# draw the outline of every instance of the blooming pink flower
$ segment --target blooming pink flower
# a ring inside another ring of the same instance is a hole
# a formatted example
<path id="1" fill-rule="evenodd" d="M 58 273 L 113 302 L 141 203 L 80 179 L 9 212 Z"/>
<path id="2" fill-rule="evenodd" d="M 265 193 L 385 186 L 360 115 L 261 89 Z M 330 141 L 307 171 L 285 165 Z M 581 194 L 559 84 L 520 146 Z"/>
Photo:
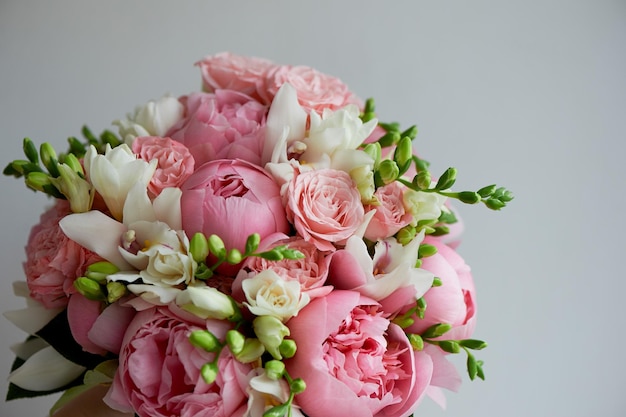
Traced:
<path id="1" fill-rule="evenodd" d="M 325 297 L 316 298 L 295 317 L 288 322 L 292 337 L 298 347 L 298 352 L 293 358 L 285 361 L 290 377 L 302 377 L 307 385 L 307 389 L 295 398 L 305 415 L 312 417 L 328 417 L 352 415 L 359 416 L 408 416 L 420 400 L 429 384 L 432 376 L 432 360 L 428 355 L 413 351 L 403 330 L 382 316 L 377 303 L 352 291 L 334 291 Z"/>
<path id="2" fill-rule="evenodd" d="M 178 187 L 193 173 L 194 167 L 194 158 L 186 147 L 182 144 L 169 138 L 165 138 L 150 136 L 136 138 L 133 142 L 132 151 L 142 159 L 148 162 L 154 159 L 158 161 L 156 170 L 148 186 L 149 191 L 155 196 L 159 195 L 164 188 L 173 187 Z"/>
<path id="3" fill-rule="evenodd" d="M 194 157 L 197 168 L 206 162 L 224 158 L 233 159 L 237 158 L 246 160 L 255 164 L 260 164 L 263 147 L 267 107 L 247 95 L 229 90 L 218 90 L 214 93 L 192 93 L 184 99 L 186 107 L 186 116 L 168 131 L 167 136 L 185 145 Z"/>
<path id="4" fill-rule="evenodd" d="M 103 260 L 98 255 L 84 248 L 66 237 L 58 225 L 60 220 L 71 213 L 68 201 L 58 199 L 52 207 L 42 214 L 39 224 L 35 225 L 31 230 L 26 249 L 27 260 L 23 265 L 31 297 L 42 303 L 45 307 L 50 308 L 65 307 L 68 303 L 68 296 L 75 291 L 73 283 L 76 278 L 83 275 L 88 265 Z"/>
<path id="5" fill-rule="evenodd" d="M 183 228 L 190 237 L 197 232 L 202 232 L 207 236 L 215 234 L 221 237 L 228 249 L 236 248 L 244 252 L 247 237 L 254 233 L 259 233 L 262 239 L 276 232 L 286 233 L 290 230 L 282 204 L 279 188 L 271 177 L 262 168 L 242 160 L 216 160 L 202 166 L 183 184 L 181 202 Z M 227 275 L 235 275 L 238 270 L 223 268 L 221 272 Z"/>
<path id="6" fill-rule="evenodd" d="M 277 234 L 263 241 L 263 246 L 260 250 L 268 249 L 280 245 L 286 245 L 291 249 L 297 250 L 304 254 L 304 258 L 292 260 L 286 259 L 278 261 L 271 261 L 258 257 L 250 257 L 246 259 L 233 284 L 233 292 L 237 300 L 242 301 L 244 300 L 241 284 L 244 279 L 249 278 L 264 270 L 269 269 L 275 272 L 286 281 L 298 281 L 301 287 L 301 291 L 308 294 L 312 298 L 325 295 L 332 290 L 331 286 L 324 285 L 327 279 L 329 259 L 312 244 L 299 237 L 288 238 L 283 235 Z"/>
<path id="7" fill-rule="evenodd" d="M 262 86 L 266 72 L 276 65 L 270 61 L 265 59 L 242 56 L 226 52 L 210 56 L 208 56 L 195 64 L 200 67 L 203 83 L 203 89 L 208 92 L 213 92 L 219 89 L 225 89 L 237 91 L 259 100 L 262 100 L 258 93 L 258 89 Z"/>
<path id="8" fill-rule="evenodd" d="M 165 308 L 153 308 L 138 313 L 132 321 L 124 338 L 119 358 L 119 366 L 113 383 L 104 401 L 114 409 L 125 412 L 134 411 L 141 417 L 203 417 L 218 416 L 222 417 L 243 416 L 247 407 L 246 376 L 252 368 L 235 360 L 227 349 L 223 350 L 218 360 L 219 373 L 214 383 L 207 384 L 200 374 L 201 367 L 214 359 L 214 354 L 193 346 L 188 339 L 193 330 L 208 330 L 222 340 L 230 325 L 228 321 L 208 320 L 195 320 L 191 315 L 182 317 Z"/>
<path id="9" fill-rule="evenodd" d="M 456 251 L 435 238 L 427 237 L 423 242 L 433 245 L 438 249 L 436 254 L 422 259 L 422 268 L 428 270 L 441 279 L 443 285 L 431 288 L 424 296 L 427 305 L 424 318 L 417 320 L 406 331 L 412 333 L 420 333 L 433 324 L 446 323 L 453 325 L 453 329 L 446 333 L 442 338 L 459 340 L 471 337 L 475 327 L 476 315 L 475 289 L 470 268 Z"/>
<path id="10" fill-rule="evenodd" d="M 350 176 L 342 171 L 330 169 L 324 169 L 304 172 L 296 175 L 288 186 L 286 211 L 289 218 L 298 232 L 305 240 L 314 244 L 321 251 L 331 251 L 335 250 L 333 243 L 341 242 L 352 236 L 363 221 L 364 211 L 359 192 Z"/>
<path id="11" fill-rule="evenodd" d="M 376 211 L 367 228 L 364 236 L 368 239 L 374 241 L 392 236 L 402 228 L 410 223 L 412 219 L 412 215 L 405 210 L 403 199 L 403 186 L 397 182 L 393 182 L 385 186 L 378 188 L 374 194 L 377 198 L 380 204 L 378 205 L 369 205 L 365 206 L 366 213 L 372 210 Z"/>
<path id="12" fill-rule="evenodd" d="M 340 79 L 320 72 L 307 66 L 293 66 L 283 65 L 272 68 L 267 72 L 265 81 L 264 90 L 260 92 L 266 103 L 270 103 L 280 88 L 285 83 L 289 83 L 296 89 L 299 103 L 308 111 L 313 110 L 321 114 L 324 109 L 336 110 L 348 104 L 355 104 L 362 108 L 361 100 L 354 95 Z"/>

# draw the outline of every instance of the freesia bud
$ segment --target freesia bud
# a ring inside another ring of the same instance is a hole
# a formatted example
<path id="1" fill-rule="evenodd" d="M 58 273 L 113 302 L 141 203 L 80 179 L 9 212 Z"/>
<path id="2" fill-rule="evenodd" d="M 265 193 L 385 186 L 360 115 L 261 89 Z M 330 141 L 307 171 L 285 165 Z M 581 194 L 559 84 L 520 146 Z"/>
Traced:
<path id="1" fill-rule="evenodd" d="M 239 353 L 235 354 L 235 358 L 240 362 L 245 363 L 249 363 L 254 361 L 260 358 L 266 350 L 263 345 L 257 338 L 249 338 L 245 340 L 243 348 Z"/>
<path id="2" fill-rule="evenodd" d="M 458 196 L 459 200 L 467 204 L 473 204 L 477 203 L 482 200 L 481 199 L 480 195 L 478 193 L 469 191 L 463 191 L 465 192 L 460 192 Z"/>
<path id="3" fill-rule="evenodd" d="M 77 173 L 81 175 L 84 175 L 84 171 L 82 166 L 79 161 L 75 155 L 70 153 L 66 155 L 63 162 L 66 164 L 73 170 Z"/>
<path id="4" fill-rule="evenodd" d="M 378 200 L 374 194 L 375 190 L 374 174 L 370 166 L 366 165 L 362 165 L 350 171 L 349 173 L 351 177 L 356 184 L 358 190 L 363 204 L 378 204 Z"/>
<path id="5" fill-rule="evenodd" d="M 431 185 L 432 181 L 432 177 L 429 171 L 425 170 L 423 170 L 418 173 L 414 178 L 413 183 L 420 189 L 424 190 L 428 189 Z"/>
<path id="6" fill-rule="evenodd" d="M 404 246 L 405 246 L 411 242 L 415 237 L 417 233 L 416 228 L 412 226 L 409 225 L 399 230 L 396 236 L 397 241 Z"/>
<path id="7" fill-rule="evenodd" d="M 306 389 L 306 385 L 305 381 L 301 378 L 296 378 L 291 382 L 290 387 L 291 391 L 295 394 L 298 394 L 302 392 Z"/>
<path id="8" fill-rule="evenodd" d="M 253 327 L 256 335 L 260 341 L 265 347 L 268 352 L 276 359 L 281 360 L 282 356 L 279 349 L 280 344 L 283 342 L 284 337 L 290 334 L 289 328 L 282 323 L 281 320 L 273 316 L 264 315 L 256 317 L 253 322 Z"/>
<path id="9" fill-rule="evenodd" d="M 256 233 L 254 233 L 247 237 L 245 248 L 245 253 L 248 255 L 254 253 L 258 248 L 261 239 L 260 234 Z"/>
<path id="10" fill-rule="evenodd" d="M 285 364 L 278 360 L 269 360 L 264 366 L 265 371 L 267 376 L 272 380 L 276 380 L 280 379 L 283 375 L 285 370 Z"/>
<path id="11" fill-rule="evenodd" d="M 113 303 L 118 300 L 126 294 L 126 286 L 120 282 L 111 281 L 106 284 L 107 294 L 107 303 Z"/>
<path id="12" fill-rule="evenodd" d="M 438 190 L 445 190 L 450 188 L 454 184 L 456 180 L 457 170 L 451 167 L 446 170 L 438 180 L 435 188 Z"/>
<path id="13" fill-rule="evenodd" d="M 363 151 L 369 155 L 374 161 L 374 166 L 377 166 L 380 161 L 382 156 L 382 152 L 380 143 L 376 142 L 375 143 L 371 143 L 367 145 L 363 148 Z"/>
<path id="14" fill-rule="evenodd" d="M 263 413 L 263 417 L 284 417 L 289 411 L 290 404 L 284 403 L 273 407 L 269 409 Z"/>
<path id="15" fill-rule="evenodd" d="M 211 253 L 220 259 L 224 259 L 226 256 L 226 249 L 223 240 L 218 236 L 214 234 L 209 236 L 208 242 L 208 246 Z"/>
<path id="16" fill-rule="evenodd" d="M 229 330 L 226 334 L 226 342 L 228 346 L 230 351 L 234 354 L 239 354 L 243 350 L 245 341 L 245 336 L 237 330 Z"/>
<path id="17" fill-rule="evenodd" d="M 288 339 L 284 339 L 279 346 L 279 351 L 282 355 L 284 357 L 288 359 L 293 357 L 295 355 L 297 348 L 296 342 L 294 340 Z"/>
<path id="18" fill-rule="evenodd" d="M 214 288 L 202 285 L 203 286 L 189 286 L 178 294 L 176 298 L 176 304 L 185 310 L 203 319 L 211 318 L 218 319 L 228 319 L 235 315 L 236 312 L 230 297 Z"/>
<path id="19" fill-rule="evenodd" d="M 38 164 L 39 160 L 37 150 L 34 144 L 31 139 L 27 138 L 24 138 L 23 143 L 23 150 L 25 155 L 31 163 Z"/>
<path id="20" fill-rule="evenodd" d="M 42 162 L 46 168 L 53 177 L 59 176 L 58 165 L 58 160 L 56 152 L 50 143 L 46 142 L 40 146 L 40 154 Z"/>
<path id="21" fill-rule="evenodd" d="M 412 144 L 411 140 L 408 136 L 404 136 L 399 142 L 394 152 L 394 159 L 399 167 L 403 170 L 409 167 L 407 165 L 411 160 L 413 155 Z"/>
<path id="22" fill-rule="evenodd" d="M 86 273 L 86 277 L 99 283 L 100 284 L 105 284 L 108 276 L 119 272 L 119 268 L 113 264 L 109 262 L 105 261 L 101 261 L 92 264 L 87 267 Z"/>
<path id="23" fill-rule="evenodd" d="M 57 167 L 59 175 L 57 178 L 51 178 L 50 181 L 67 199 L 70 203 L 71 210 L 75 213 L 82 213 L 90 210 L 93 200 L 93 194 L 91 184 L 83 178 L 67 164 L 58 164 Z"/>
<path id="24" fill-rule="evenodd" d="M 395 161 L 384 159 L 380 164 L 378 169 L 378 173 L 383 184 L 386 185 L 394 181 L 398 178 L 399 174 L 399 170 L 398 166 Z"/>
<path id="25" fill-rule="evenodd" d="M 221 343 L 214 334 L 207 330 L 198 330 L 192 332 L 189 337 L 191 344 L 204 350 L 208 352 L 214 352 L 221 347 Z"/>
<path id="26" fill-rule="evenodd" d="M 234 248 L 229 251 L 228 252 L 226 260 L 229 263 L 235 265 L 241 262 L 243 258 L 242 254 L 241 253 L 238 249 Z"/>
<path id="27" fill-rule="evenodd" d="M 98 283 L 86 277 L 79 277 L 74 281 L 74 285 L 78 292 L 82 295 L 91 300 L 101 301 L 105 299 L 105 296 L 101 287 Z"/>
<path id="28" fill-rule="evenodd" d="M 424 342 L 422 338 L 422 337 L 417 334 L 408 334 L 408 339 L 411 345 L 414 350 L 419 351 L 423 350 L 424 346 Z"/>
<path id="29" fill-rule="evenodd" d="M 209 363 L 205 363 L 201 368 L 201 375 L 204 380 L 207 384 L 212 384 L 215 380 L 219 371 L 217 365 L 217 364 L 211 362 Z"/>
<path id="30" fill-rule="evenodd" d="M 209 245 L 206 236 L 202 233 L 199 232 L 194 234 L 190 242 L 189 250 L 193 258 L 197 262 L 204 262 L 209 254 Z"/>
<path id="31" fill-rule="evenodd" d="M 34 171 L 36 172 L 31 172 L 26 175 L 25 181 L 27 186 L 32 189 L 38 191 L 44 192 L 44 186 L 51 184 L 49 175 L 43 172 Z"/>

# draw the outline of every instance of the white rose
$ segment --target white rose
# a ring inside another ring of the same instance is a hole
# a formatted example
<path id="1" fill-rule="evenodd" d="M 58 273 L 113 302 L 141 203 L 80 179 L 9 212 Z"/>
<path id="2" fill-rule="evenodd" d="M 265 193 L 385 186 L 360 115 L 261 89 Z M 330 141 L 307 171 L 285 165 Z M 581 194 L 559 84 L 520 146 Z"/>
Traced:
<path id="1" fill-rule="evenodd" d="M 300 310 L 309 303 L 310 297 L 305 293 L 301 293 L 300 288 L 300 283 L 297 281 L 285 281 L 278 274 L 272 270 L 265 270 L 251 278 L 243 280 L 242 286 L 247 302 L 244 303 L 252 313 L 258 316 L 266 315 L 273 316 L 284 322 L 290 318 L 297 315 Z"/>

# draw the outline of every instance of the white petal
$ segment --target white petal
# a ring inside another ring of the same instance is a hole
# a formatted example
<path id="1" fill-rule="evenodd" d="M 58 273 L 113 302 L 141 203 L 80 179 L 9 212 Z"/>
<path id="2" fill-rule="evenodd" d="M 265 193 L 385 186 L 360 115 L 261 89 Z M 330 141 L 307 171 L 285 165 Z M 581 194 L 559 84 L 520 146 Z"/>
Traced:
<path id="1" fill-rule="evenodd" d="M 51 347 L 47 347 L 34 354 L 19 368 L 12 372 L 9 376 L 9 381 L 14 384 L 24 389 L 35 391 L 45 391 L 59 388 L 71 382 L 82 374 L 86 368 L 75 364 L 69 361 L 62 356 Z"/>
<path id="2" fill-rule="evenodd" d="M 17 327 L 29 334 L 33 335 L 40 330 L 47 324 L 57 315 L 63 310 L 63 308 L 49 309 L 45 308 L 41 303 L 36 303 L 24 309 L 8 311 L 2 314 Z"/>
<path id="3" fill-rule="evenodd" d="M 145 185 L 137 181 L 131 188 L 126 198 L 123 211 L 123 221 L 126 226 L 137 221 L 142 220 L 153 222 L 156 218 L 152 205 L 147 193 L 147 189 Z"/>
<path id="4" fill-rule="evenodd" d="M 118 249 L 122 235 L 127 229 L 123 224 L 107 216 L 101 212 L 93 210 L 85 213 L 72 214 L 65 217 L 59 222 L 60 227 L 67 237 L 84 247 L 96 253 L 122 270 L 127 270 L 132 269 L 120 254 Z"/>
<path id="5" fill-rule="evenodd" d="M 298 102 L 296 90 L 289 83 L 284 83 L 280 88 L 274 98 L 269 110 L 266 125 L 266 134 L 263 151 L 263 156 L 262 160 L 263 164 L 270 162 L 287 162 L 285 161 L 274 160 L 275 150 L 286 145 L 289 140 L 302 139 L 305 134 L 307 115 Z"/>
<path id="6" fill-rule="evenodd" d="M 32 338 L 24 342 L 12 345 L 10 348 L 13 353 L 20 359 L 25 360 L 31 357 L 32 355 L 50 345 L 46 341 L 38 337 Z"/>
<path id="7" fill-rule="evenodd" d="M 182 230 L 182 218 L 180 200 L 183 192 L 178 188 L 165 188 L 155 199 L 153 202 L 153 209 L 157 220 L 167 223 L 172 230 Z"/>

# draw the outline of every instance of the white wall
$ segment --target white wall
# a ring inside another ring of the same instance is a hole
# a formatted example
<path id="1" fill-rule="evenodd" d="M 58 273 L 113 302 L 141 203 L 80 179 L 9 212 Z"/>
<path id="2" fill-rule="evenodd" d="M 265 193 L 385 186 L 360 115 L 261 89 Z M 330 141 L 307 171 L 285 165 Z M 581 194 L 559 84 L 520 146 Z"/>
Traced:
<path id="1" fill-rule="evenodd" d="M 417 415 L 444 416 L 617 416 L 625 414 L 624 377 L 626 373 L 623 298 L 626 288 L 621 258 L 624 254 L 624 167 L 626 104 L 626 2 L 618 0 L 434 1 L 185 1 L 33 1 L 1 0 L 0 5 L 0 122 L 3 164 L 21 156 L 21 138 L 29 136 L 38 143 L 48 140 L 62 149 L 66 136 L 77 135 L 84 122 L 98 132 L 142 102 L 169 92 L 178 96 L 200 87 L 199 74 L 193 63 L 203 56 L 225 50 L 269 58 L 284 64 L 305 64 L 340 77 L 362 97 L 376 97 L 380 119 L 419 125 L 418 149 L 438 172 L 452 165 L 459 169 L 459 186 L 470 189 L 496 181 L 515 191 L 516 201 L 498 214 L 481 207 L 461 207 L 468 228 L 460 251 L 473 268 L 479 293 L 480 318 L 476 336 L 491 343 L 479 356 L 486 361 L 486 382 L 465 382 L 460 393 L 448 395 L 450 405 L 445 413 L 427 401 Z M 45 198 L 27 191 L 17 179 L 1 178 L 1 310 L 20 308 L 23 303 L 11 295 L 11 281 L 23 279 L 21 265 L 27 234 L 47 203 Z M 53 399 L 0 402 L 1 416 L 44 416 Z M 0 318 L 0 375 L 7 375 L 12 358 L 8 346 L 23 339 L 22 333 Z"/>

